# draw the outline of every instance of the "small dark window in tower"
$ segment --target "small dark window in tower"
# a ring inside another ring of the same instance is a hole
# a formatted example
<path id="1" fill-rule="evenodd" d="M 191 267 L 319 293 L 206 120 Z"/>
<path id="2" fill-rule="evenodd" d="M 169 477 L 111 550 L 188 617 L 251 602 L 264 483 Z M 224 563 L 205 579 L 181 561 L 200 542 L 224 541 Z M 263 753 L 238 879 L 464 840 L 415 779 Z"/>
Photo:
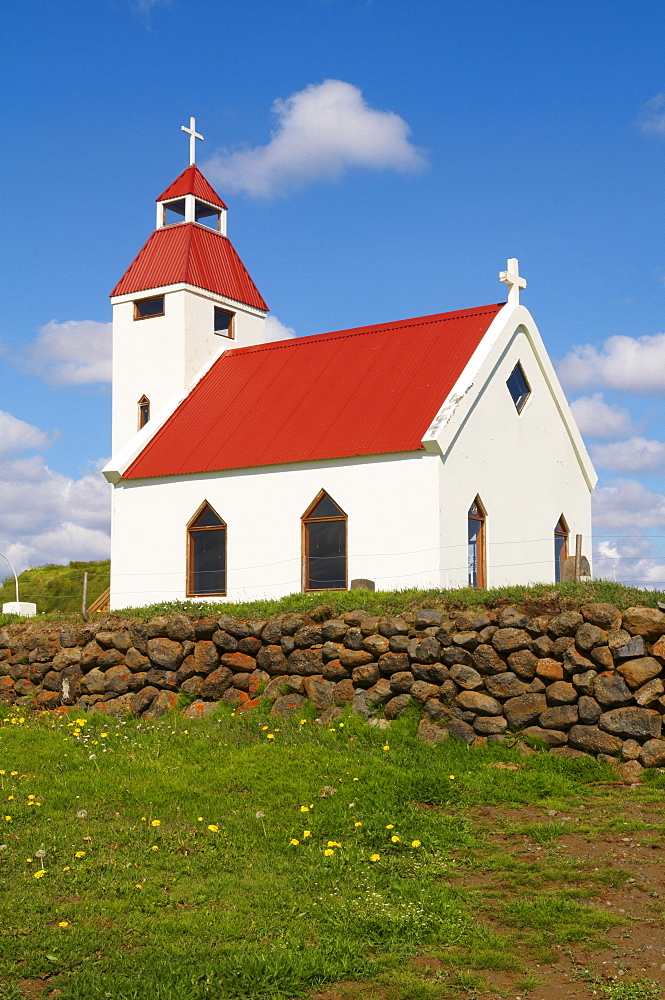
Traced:
<path id="1" fill-rule="evenodd" d="M 565 520 L 563 514 L 555 526 L 554 533 L 555 578 L 555 582 L 561 582 L 564 577 L 564 568 L 566 560 L 568 556 L 568 543 L 569 531 Z"/>
<path id="2" fill-rule="evenodd" d="M 156 317 L 164 315 L 164 295 L 151 298 L 134 301 L 134 319 L 137 320 Z"/>
<path id="3" fill-rule="evenodd" d="M 186 212 L 185 207 L 186 203 L 184 198 L 164 204 L 164 226 L 180 223 L 184 221 Z"/>
<path id="4" fill-rule="evenodd" d="M 486 586 L 485 527 L 486 512 L 480 499 L 477 495 L 468 512 L 468 586 L 483 590 Z"/>
<path id="5" fill-rule="evenodd" d="M 146 425 L 150 418 L 150 401 L 144 394 L 139 401 L 138 406 L 138 425 L 140 429 Z"/>
<path id="6" fill-rule="evenodd" d="M 234 314 L 221 308 L 215 307 L 214 312 L 214 333 L 232 339 L 234 338 L 233 324 Z"/>
<path id="7" fill-rule="evenodd" d="M 195 203 L 195 221 L 200 224 L 216 231 L 220 230 L 221 213 L 219 209 L 196 200 Z"/>
<path id="8" fill-rule="evenodd" d="M 519 361 L 507 381 L 507 386 L 518 412 L 521 412 L 527 400 L 531 393 L 530 387 L 527 381 Z"/>
<path id="9" fill-rule="evenodd" d="M 325 491 L 321 491 L 302 519 L 303 527 L 304 567 L 304 585 L 306 591 L 333 589 L 347 589 L 347 516 Z"/>
<path id="10" fill-rule="evenodd" d="M 188 581 L 187 596 L 210 595 L 222 595 L 226 593 L 226 524 L 208 503 L 204 503 L 188 526 Z"/>

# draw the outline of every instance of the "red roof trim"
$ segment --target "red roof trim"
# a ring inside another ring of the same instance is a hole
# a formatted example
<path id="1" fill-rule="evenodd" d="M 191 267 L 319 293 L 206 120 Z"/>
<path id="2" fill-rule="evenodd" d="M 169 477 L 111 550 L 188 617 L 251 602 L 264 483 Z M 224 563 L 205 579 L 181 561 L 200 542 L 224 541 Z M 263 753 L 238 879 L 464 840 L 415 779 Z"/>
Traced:
<path id="1" fill-rule="evenodd" d="M 125 471 L 124 479 L 160 477 L 352 457 L 422 451 L 422 439 L 504 302 L 484 307 L 430 316 L 225 351 Z"/>
<path id="2" fill-rule="evenodd" d="M 192 164 L 183 171 L 155 201 L 160 202 L 191 194 L 222 209 L 228 208 L 196 166 Z"/>
<path id="3" fill-rule="evenodd" d="M 228 238 L 196 223 L 179 223 L 154 231 L 111 293 L 111 297 L 147 291 L 159 287 L 182 283 L 186 283 L 267 312 L 268 307 Z"/>

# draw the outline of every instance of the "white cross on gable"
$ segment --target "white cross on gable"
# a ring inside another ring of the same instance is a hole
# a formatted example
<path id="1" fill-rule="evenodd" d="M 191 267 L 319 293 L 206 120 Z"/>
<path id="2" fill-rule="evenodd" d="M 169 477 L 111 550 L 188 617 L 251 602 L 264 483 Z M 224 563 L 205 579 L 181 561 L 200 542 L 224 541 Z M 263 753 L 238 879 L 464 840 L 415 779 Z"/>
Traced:
<path id="1" fill-rule="evenodd" d="M 196 132 L 196 123 L 194 117 L 190 117 L 190 125 L 188 129 L 186 126 L 181 126 L 181 130 L 189 134 L 190 138 L 190 165 L 195 164 L 195 143 L 197 139 L 203 141 L 204 137 L 200 134 Z"/>
<path id="2" fill-rule="evenodd" d="M 525 288 L 527 284 L 526 280 L 519 275 L 519 270 L 518 259 L 512 258 L 507 260 L 507 270 L 499 272 L 499 277 L 501 281 L 507 284 L 509 288 L 508 301 L 511 305 L 519 305 L 520 301 L 519 296 L 520 289 Z"/>

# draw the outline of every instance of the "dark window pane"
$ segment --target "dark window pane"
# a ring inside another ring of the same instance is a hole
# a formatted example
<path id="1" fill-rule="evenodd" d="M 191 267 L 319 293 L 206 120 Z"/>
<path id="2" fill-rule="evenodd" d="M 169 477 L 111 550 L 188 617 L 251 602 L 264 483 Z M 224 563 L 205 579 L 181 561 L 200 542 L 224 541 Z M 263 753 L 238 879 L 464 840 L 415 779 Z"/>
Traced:
<path id="1" fill-rule="evenodd" d="M 150 403 L 140 404 L 139 410 L 140 412 L 139 420 L 139 424 L 141 428 L 146 425 L 150 418 Z"/>
<path id="2" fill-rule="evenodd" d="M 325 494 L 309 514 L 306 519 L 332 517 L 345 517 L 344 513 L 334 502 L 328 494 Z"/>
<path id="3" fill-rule="evenodd" d="M 223 335 L 229 336 L 234 314 L 225 310 L 219 308 L 215 308 L 214 313 L 214 332 Z"/>
<path id="4" fill-rule="evenodd" d="M 522 409 L 530 393 L 530 388 L 527 382 L 520 364 L 518 363 L 507 381 L 507 385 L 518 412 Z"/>
<path id="5" fill-rule="evenodd" d="M 346 520 L 335 520 L 335 521 L 307 522 L 305 526 L 308 538 L 308 589 L 346 589 Z"/>
<path id="6" fill-rule="evenodd" d="M 135 302 L 136 316 L 139 318 L 146 318 L 164 314 L 164 296 L 159 296 L 153 298 L 141 300 Z"/>
<path id="7" fill-rule="evenodd" d="M 195 221 L 215 230 L 219 230 L 220 211 L 210 206 L 204 204 L 196 200 L 195 203 Z"/>
<path id="8" fill-rule="evenodd" d="M 468 518 L 468 585 L 475 588 L 478 584 L 478 557 L 479 539 L 483 522 L 476 519 Z"/>
<path id="9" fill-rule="evenodd" d="M 567 546 L 567 536 L 555 532 L 554 542 L 555 546 L 555 582 L 560 582 L 563 578 L 563 566 L 565 559 L 565 554 Z"/>
<path id="10" fill-rule="evenodd" d="M 170 225 L 182 222 L 185 217 L 185 199 L 171 202 L 165 205 L 164 220 L 165 225 Z"/>
<path id="11" fill-rule="evenodd" d="M 191 589 L 193 594 L 200 595 L 225 592 L 225 549 L 226 533 L 225 529 L 213 529 L 209 530 L 190 531 L 192 564 L 191 569 Z"/>
<path id="12" fill-rule="evenodd" d="M 206 504 L 190 527 L 192 528 L 211 527 L 222 526 L 225 524 L 222 520 L 216 513 L 209 504 Z"/>

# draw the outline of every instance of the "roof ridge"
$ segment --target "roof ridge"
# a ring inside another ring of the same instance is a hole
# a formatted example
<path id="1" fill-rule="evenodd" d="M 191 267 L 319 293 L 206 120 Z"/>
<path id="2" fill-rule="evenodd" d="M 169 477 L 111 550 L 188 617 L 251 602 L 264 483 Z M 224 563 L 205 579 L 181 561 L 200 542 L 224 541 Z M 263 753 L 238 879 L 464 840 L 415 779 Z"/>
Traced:
<path id="1" fill-rule="evenodd" d="M 496 307 L 503 307 L 506 303 L 492 303 L 482 307 L 472 307 L 467 310 L 455 310 L 448 313 L 433 314 L 400 321 L 383 323 L 361 328 L 351 328 L 346 331 L 342 330 L 316 334 L 311 334 L 270 343 L 251 345 L 224 353 L 221 357 L 272 350 L 280 350 L 298 346 L 306 346 L 319 342 L 325 337 L 327 342 L 339 339 L 350 339 L 354 337 L 363 336 L 378 332 L 381 327 L 389 327 L 395 329 L 402 328 L 407 325 L 424 326 L 443 321 L 451 321 L 461 318 L 459 313 L 465 313 L 468 318 L 482 315 Z"/>

